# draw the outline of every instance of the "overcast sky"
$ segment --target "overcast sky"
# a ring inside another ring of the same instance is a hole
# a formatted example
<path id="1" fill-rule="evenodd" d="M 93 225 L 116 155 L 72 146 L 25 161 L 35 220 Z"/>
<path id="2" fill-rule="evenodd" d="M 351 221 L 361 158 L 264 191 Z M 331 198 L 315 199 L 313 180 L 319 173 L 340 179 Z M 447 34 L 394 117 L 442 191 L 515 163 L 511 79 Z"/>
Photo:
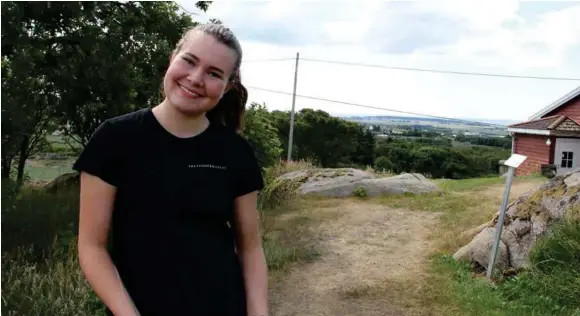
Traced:
<path id="1" fill-rule="evenodd" d="M 461 1 L 433 0 L 385 2 L 362 1 L 239 1 L 215 1 L 206 14 L 220 19 L 236 33 L 244 49 L 243 80 L 246 86 L 293 92 L 294 61 L 249 62 L 255 60 L 278 58 L 294 58 L 299 51 L 301 58 L 332 60 L 390 66 L 518 75 L 580 78 L 580 2 L 568 1 L 521 2 L 509 0 Z M 299 65 L 297 93 L 305 95 L 413 112 L 459 118 L 524 120 L 553 101 L 580 85 L 580 81 L 558 81 L 469 76 L 373 68 L 301 60 Z M 395 113 L 307 99 L 297 97 L 296 108 L 320 108 L 334 115 L 398 115 Z M 266 104 L 268 109 L 291 109 L 292 96 L 249 89 L 249 100 Z M 180 0 L 180 5 L 193 12 L 193 1 Z M 200 16 L 196 20 L 205 21 L 206 17 Z"/>

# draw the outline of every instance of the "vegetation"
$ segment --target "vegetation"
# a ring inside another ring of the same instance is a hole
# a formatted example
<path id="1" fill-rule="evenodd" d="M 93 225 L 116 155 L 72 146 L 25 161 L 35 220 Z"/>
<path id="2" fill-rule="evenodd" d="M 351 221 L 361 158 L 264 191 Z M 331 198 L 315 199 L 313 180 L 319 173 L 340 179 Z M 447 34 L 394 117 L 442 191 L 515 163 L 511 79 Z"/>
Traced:
<path id="1" fill-rule="evenodd" d="M 171 50 L 184 28 L 196 24 L 189 15 L 178 13 L 178 6 L 171 2 L 2 2 L 2 205 L 2 313 L 9 315 L 103 315 L 103 307 L 86 282 L 79 268 L 75 246 L 78 216 L 78 186 L 51 193 L 29 180 L 50 180 L 61 173 L 70 171 L 70 163 L 87 142 L 96 127 L 105 119 L 155 104 L 159 99 L 159 85 Z M 387 206 L 442 213 L 440 226 L 435 235 L 438 252 L 448 253 L 467 241 L 457 237 L 464 230 L 486 221 L 496 212 L 499 202 L 478 193 L 483 186 L 501 184 L 498 174 L 498 161 L 509 157 L 511 141 L 508 137 L 489 138 L 459 135 L 454 138 L 440 135 L 450 127 L 435 129 L 412 125 L 399 137 L 376 138 L 374 130 L 357 123 L 334 117 L 323 111 L 304 109 L 295 114 L 293 162 L 284 162 L 288 148 L 290 112 L 268 111 L 265 105 L 254 103 L 246 109 L 244 135 L 253 146 L 263 171 L 266 186 L 259 196 L 262 237 L 270 271 L 281 271 L 291 262 L 313 260 L 319 252 L 303 242 L 305 232 L 297 229 L 305 219 L 298 215 L 281 227 L 275 220 L 279 214 L 299 210 L 301 203 L 294 198 L 295 184 L 275 181 L 282 173 L 313 167 L 357 167 L 384 176 L 402 172 L 418 172 L 435 179 L 443 190 L 443 194 L 407 195 L 376 199 Z M 578 217 L 561 223 L 553 233 L 538 243 L 532 253 L 532 269 L 491 286 L 480 279 L 471 277 L 470 266 L 452 261 L 447 255 L 435 257 L 429 283 L 420 290 L 426 302 L 445 315 L 580 315 L 580 227 Z M 366 199 L 367 191 L 358 188 L 352 195 Z M 206 11 L 211 2 L 196 2 L 198 8 Z M 57 154 L 59 159 L 46 159 L 47 153 Z"/>
<path id="2" fill-rule="evenodd" d="M 434 264 L 436 271 L 450 277 L 452 281 L 450 295 L 452 300 L 457 302 L 461 309 L 461 315 L 526 315 L 560 315 L 565 316 L 580 315 L 580 248 L 580 224 L 576 221 L 564 221 L 554 227 L 553 234 L 544 238 L 537 243 L 531 254 L 532 268 L 515 276 L 508 277 L 491 286 L 487 281 L 479 278 L 473 278 L 470 265 L 458 262 L 447 256 L 441 256 Z"/>
<path id="3" fill-rule="evenodd" d="M 426 284 L 420 292 L 424 305 L 429 307 L 437 315 L 502 315 L 559 315 L 573 316 L 580 315 L 580 246 L 580 217 L 571 209 L 569 218 L 554 226 L 551 234 L 538 241 L 532 251 L 530 259 L 532 268 L 519 274 L 503 276 L 493 284 L 474 273 L 470 264 L 455 261 L 450 254 L 469 241 L 458 237 L 464 231 L 489 220 L 496 211 L 501 201 L 499 195 L 492 199 L 481 192 L 487 187 L 501 185 L 501 180 L 496 177 L 460 180 L 440 180 L 436 181 L 443 190 L 441 195 L 402 196 L 382 198 L 381 202 L 392 207 L 402 207 L 422 211 L 442 212 L 440 227 L 432 234 L 438 245 L 433 255 L 431 271 Z M 539 183 L 543 179 L 539 177 L 524 177 L 515 179 L 515 184 L 524 182 Z"/>

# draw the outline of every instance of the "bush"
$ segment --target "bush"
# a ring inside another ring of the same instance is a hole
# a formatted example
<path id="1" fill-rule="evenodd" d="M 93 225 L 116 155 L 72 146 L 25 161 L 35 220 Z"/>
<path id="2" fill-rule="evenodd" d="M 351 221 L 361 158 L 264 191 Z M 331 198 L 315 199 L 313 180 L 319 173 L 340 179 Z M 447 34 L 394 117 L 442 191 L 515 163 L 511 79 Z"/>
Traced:
<path id="1" fill-rule="evenodd" d="M 380 156 L 375 161 L 375 169 L 380 172 L 388 171 L 393 170 L 393 164 L 390 159 L 386 158 L 388 157 Z"/>
<path id="2" fill-rule="evenodd" d="M 30 261 L 39 261 L 46 258 L 55 242 L 66 250 L 71 239 L 76 233 L 78 229 L 78 217 L 79 193 L 78 188 L 61 190 L 55 194 L 47 193 L 44 189 L 25 187 L 17 194 L 7 197 L 3 197 L 2 206 L 2 252 L 12 252 L 22 246 L 31 247 L 26 253 Z"/>

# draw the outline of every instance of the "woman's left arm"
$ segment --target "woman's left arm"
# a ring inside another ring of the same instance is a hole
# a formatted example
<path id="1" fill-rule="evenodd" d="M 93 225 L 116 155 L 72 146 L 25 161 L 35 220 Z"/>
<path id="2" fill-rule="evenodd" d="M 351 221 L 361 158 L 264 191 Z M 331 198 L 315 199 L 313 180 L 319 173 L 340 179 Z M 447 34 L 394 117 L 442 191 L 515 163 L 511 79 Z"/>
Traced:
<path id="1" fill-rule="evenodd" d="M 242 266 L 245 283 L 247 302 L 247 308 L 248 316 L 267 316 L 268 312 L 268 275 L 266 262 L 260 236 L 259 215 L 257 208 L 257 191 L 237 197 L 235 201 L 235 214 L 237 226 L 236 246 L 238 255 Z"/>

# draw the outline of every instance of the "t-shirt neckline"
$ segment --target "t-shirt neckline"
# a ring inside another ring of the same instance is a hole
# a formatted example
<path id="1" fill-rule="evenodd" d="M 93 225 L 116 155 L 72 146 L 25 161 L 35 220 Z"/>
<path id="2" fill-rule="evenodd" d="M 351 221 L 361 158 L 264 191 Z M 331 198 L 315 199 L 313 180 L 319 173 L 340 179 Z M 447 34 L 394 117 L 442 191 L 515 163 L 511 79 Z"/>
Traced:
<path id="1" fill-rule="evenodd" d="M 188 137 L 180 137 L 173 134 L 166 129 L 158 120 L 155 116 L 153 112 L 151 106 L 147 110 L 147 115 L 152 124 L 167 138 L 173 141 L 182 142 L 187 142 L 196 141 L 204 137 L 204 135 L 208 134 L 211 129 L 213 129 L 213 125 L 210 121 L 207 127 L 200 133 L 196 135 Z"/>

